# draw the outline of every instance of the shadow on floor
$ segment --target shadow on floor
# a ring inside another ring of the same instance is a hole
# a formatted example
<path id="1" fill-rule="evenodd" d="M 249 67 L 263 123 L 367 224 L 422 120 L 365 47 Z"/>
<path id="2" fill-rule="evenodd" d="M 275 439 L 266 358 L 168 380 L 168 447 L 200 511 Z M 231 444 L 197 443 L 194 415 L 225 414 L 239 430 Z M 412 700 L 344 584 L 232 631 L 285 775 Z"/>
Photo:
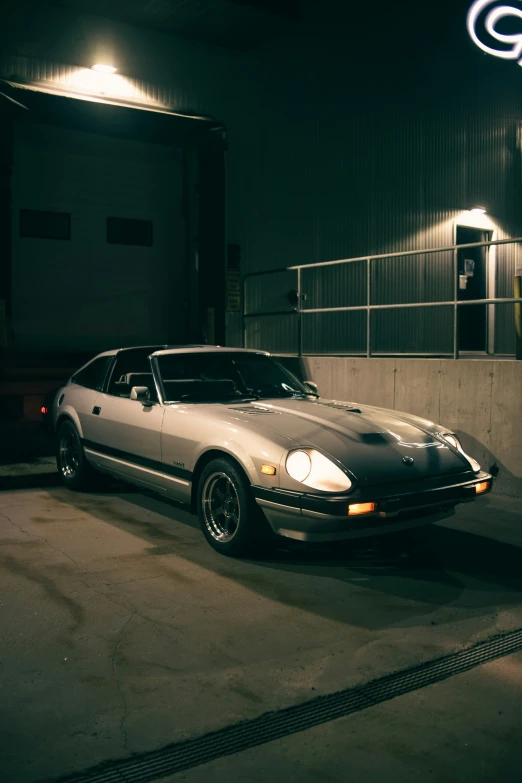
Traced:
<path id="1" fill-rule="evenodd" d="M 48 491 L 60 502 L 73 506 L 82 514 L 95 517 L 139 537 L 152 545 L 143 551 L 143 557 L 157 557 L 156 566 L 168 578 L 176 578 L 175 561 L 164 557 L 172 554 L 198 566 L 214 572 L 272 600 L 342 622 L 372 629 L 423 622 L 443 606 L 450 606 L 459 619 L 496 612 L 504 607 L 522 605 L 522 548 L 484 536 L 437 525 L 429 525 L 409 532 L 329 545 L 306 545 L 281 538 L 272 548 L 255 558 L 242 560 L 223 557 L 214 552 L 203 539 L 197 518 L 160 497 L 146 494 L 127 485 L 117 484 L 100 493 L 89 495 L 72 493 L 62 489 Z M 345 594 L 331 588 L 331 580 L 344 583 L 347 588 Z"/>

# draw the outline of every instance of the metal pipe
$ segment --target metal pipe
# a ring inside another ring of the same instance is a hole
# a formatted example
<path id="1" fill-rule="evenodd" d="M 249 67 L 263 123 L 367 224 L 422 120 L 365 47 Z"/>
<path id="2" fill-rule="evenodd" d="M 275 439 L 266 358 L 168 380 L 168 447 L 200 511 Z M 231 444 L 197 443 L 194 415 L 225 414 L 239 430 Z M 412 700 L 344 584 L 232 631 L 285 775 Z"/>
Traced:
<path id="1" fill-rule="evenodd" d="M 409 251 L 404 251 L 380 254 L 372 256 L 372 260 L 376 260 L 390 258 L 407 257 L 453 251 L 460 248 L 465 249 L 470 248 L 502 245 L 509 244 L 522 243 L 522 236 L 517 238 L 502 240 L 493 240 L 484 242 L 463 244 Z M 345 259 L 305 264 L 246 273 L 244 278 L 273 274 L 278 274 L 290 271 L 296 271 L 300 268 L 305 269 L 317 268 L 348 263 L 367 261 L 368 256 L 364 256 Z"/>
<path id="2" fill-rule="evenodd" d="M 292 315 L 296 314 L 297 310 L 293 309 L 294 310 L 289 310 L 269 311 L 257 313 L 249 313 L 245 314 L 244 318 L 252 318 L 269 316 L 280 315 Z"/>
<path id="3" fill-rule="evenodd" d="M 242 347 L 245 348 L 247 347 L 246 342 L 246 289 L 246 276 L 244 276 L 242 282 Z"/>
<path id="4" fill-rule="evenodd" d="M 366 305 L 342 307 L 324 308 L 303 309 L 302 314 L 328 312 L 335 312 L 371 310 L 398 309 L 429 307 L 449 307 L 455 305 L 454 301 L 445 301 L 441 302 L 410 303 L 402 304 Z M 506 304 L 520 302 L 522 303 L 522 297 L 517 299 L 512 298 L 500 299 L 488 299 L 457 301 L 457 307 L 471 305 Z M 265 314 L 257 314 L 261 316 Z"/>
<path id="5" fill-rule="evenodd" d="M 298 302 L 297 307 L 298 323 L 297 327 L 298 333 L 298 356 L 302 358 L 303 352 L 303 345 L 302 322 L 302 307 L 301 309 L 302 302 L 301 279 L 301 271 L 300 267 L 297 271 L 297 284 Z"/>
<path id="6" fill-rule="evenodd" d="M 518 242 L 522 242 L 522 238 L 517 238 L 502 240 L 495 240 L 483 242 L 448 246 L 429 249 L 388 253 L 372 256 L 372 260 L 430 254 L 453 251 L 455 248 L 462 249 L 508 244 L 512 244 Z M 288 271 L 292 271 L 301 268 L 309 269 L 310 268 L 331 266 L 346 263 L 365 261 L 367 256 L 323 262 L 318 262 L 310 264 L 297 265 L 284 268 Z"/>
<path id="7" fill-rule="evenodd" d="M 368 258 L 367 261 L 367 358 L 371 358 L 371 258 Z"/>
<path id="8" fill-rule="evenodd" d="M 515 304 L 514 308 L 516 349 L 516 360 L 522 360 L 522 306 L 521 302 L 522 292 L 522 275 L 516 275 L 514 278 L 514 290 L 515 298 L 521 300 Z"/>
<path id="9" fill-rule="evenodd" d="M 453 250 L 453 288 L 454 292 L 453 313 L 453 358 L 458 360 L 459 352 L 459 339 L 458 306 L 458 251 L 456 247 Z"/>

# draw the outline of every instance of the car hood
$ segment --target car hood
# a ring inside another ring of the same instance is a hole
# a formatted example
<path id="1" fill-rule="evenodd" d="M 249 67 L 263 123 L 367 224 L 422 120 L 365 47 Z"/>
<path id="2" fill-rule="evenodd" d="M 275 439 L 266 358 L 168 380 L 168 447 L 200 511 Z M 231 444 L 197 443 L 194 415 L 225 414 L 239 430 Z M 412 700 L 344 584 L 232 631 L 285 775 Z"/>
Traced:
<path id="1" fill-rule="evenodd" d="M 301 448 L 313 447 L 337 460 L 360 481 L 367 483 L 432 477 L 471 471 L 469 463 L 463 456 L 443 443 L 434 433 L 444 431 L 432 423 L 404 413 L 361 405 L 330 400 L 271 399 L 253 403 L 229 406 L 229 413 L 250 425 L 285 436 Z"/>

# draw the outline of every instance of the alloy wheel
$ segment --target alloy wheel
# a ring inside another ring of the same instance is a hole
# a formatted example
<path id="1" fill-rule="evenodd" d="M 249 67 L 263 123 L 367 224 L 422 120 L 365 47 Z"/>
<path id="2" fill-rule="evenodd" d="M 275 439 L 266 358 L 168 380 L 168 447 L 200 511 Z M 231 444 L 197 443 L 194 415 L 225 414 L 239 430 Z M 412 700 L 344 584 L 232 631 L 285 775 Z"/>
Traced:
<path id="1" fill-rule="evenodd" d="M 224 543 L 231 541 L 239 528 L 240 516 L 240 504 L 238 495 L 235 487 L 229 476 L 223 472 L 217 472 L 210 475 L 205 482 L 202 492 L 202 506 L 205 525 L 209 533 L 217 542 Z"/>

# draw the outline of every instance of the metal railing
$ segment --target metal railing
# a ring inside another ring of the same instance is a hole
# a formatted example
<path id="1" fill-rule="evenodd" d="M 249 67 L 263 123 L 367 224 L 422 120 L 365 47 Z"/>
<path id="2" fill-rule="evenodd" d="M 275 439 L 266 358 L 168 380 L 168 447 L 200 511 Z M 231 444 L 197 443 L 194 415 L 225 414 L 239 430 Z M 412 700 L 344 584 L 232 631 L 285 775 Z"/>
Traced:
<path id="1" fill-rule="evenodd" d="M 489 306 L 486 321 L 491 332 L 495 319 L 494 314 L 496 305 L 513 305 L 515 312 L 513 322 L 513 335 L 516 329 L 516 355 L 522 350 L 522 334 L 520 334 L 522 318 L 522 297 L 493 297 L 464 300 L 459 298 L 459 251 L 475 248 L 495 248 L 510 245 L 522 250 L 522 238 L 487 241 L 410 251 L 398 252 L 293 266 L 250 273 L 243 277 L 243 346 L 260 348 L 262 345 L 248 345 L 252 342 L 247 330 L 253 319 L 261 319 L 261 337 L 263 319 L 292 317 L 293 346 L 288 350 L 281 350 L 277 352 L 301 355 L 313 354 L 350 355 L 385 355 L 382 351 L 372 351 L 373 322 L 372 315 L 380 311 L 396 311 L 452 307 L 453 351 L 422 352 L 399 350 L 390 353 L 409 355 L 438 355 L 459 358 L 459 353 L 470 353 L 459 349 L 459 309 L 471 306 Z M 373 262 L 394 259 L 401 259 L 445 253 L 452 253 L 451 267 L 453 298 L 442 301 L 421 301 L 374 303 L 379 288 L 373 279 Z M 350 305 L 306 307 L 307 293 L 304 289 L 303 276 L 311 270 L 323 270 L 331 267 L 352 264 L 366 264 L 365 282 L 360 290 L 364 297 L 361 303 Z M 308 350 L 303 344 L 304 329 L 310 316 L 328 313 L 365 313 L 366 350 Z M 295 274 L 293 290 L 294 302 L 284 307 L 265 310 L 254 307 L 254 312 L 249 312 L 250 288 L 253 280 L 271 275 L 286 275 Z M 487 292 L 495 291 L 495 282 L 487 282 Z M 485 354 L 496 354 L 489 342 Z M 515 268 L 521 265 L 513 263 L 512 279 L 515 274 Z"/>

